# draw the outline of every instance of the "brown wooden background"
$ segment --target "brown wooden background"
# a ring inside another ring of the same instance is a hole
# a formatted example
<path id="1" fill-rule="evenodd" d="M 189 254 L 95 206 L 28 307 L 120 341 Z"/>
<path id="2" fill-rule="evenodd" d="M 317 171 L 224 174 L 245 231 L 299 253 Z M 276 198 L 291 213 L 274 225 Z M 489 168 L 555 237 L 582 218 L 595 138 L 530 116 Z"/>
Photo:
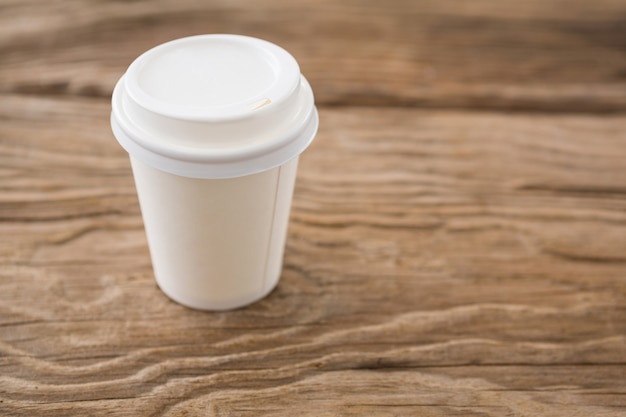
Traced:
<path id="1" fill-rule="evenodd" d="M 626 3 L 622 0 L 433 1 L 386 0 L 206 1 L 0 0 L 0 416 L 301 416 L 626 416 Z M 316 94 L 322 122 L 318 138 L 301 159 L 282 280 L 268 298 L 248 308 L 224 313 L 198 313 L 171 302 L 155 287 L 128 159 L 109 130 L 110 94 L 114 84 L 134 57 L 158 43 L 187 35 L 220 32 L 258 36 L 282 45 L 297 57 Z"/>

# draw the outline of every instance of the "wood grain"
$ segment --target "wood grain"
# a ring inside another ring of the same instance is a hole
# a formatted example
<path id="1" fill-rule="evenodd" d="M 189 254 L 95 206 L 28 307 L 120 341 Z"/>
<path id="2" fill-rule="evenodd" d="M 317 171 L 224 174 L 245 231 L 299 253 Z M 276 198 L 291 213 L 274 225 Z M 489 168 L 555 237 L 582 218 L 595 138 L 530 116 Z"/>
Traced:
<path id="1" fill-rule="evenodd" d="M 625 5 L 623 1 L 526 1 L 522 2 L 360 1 L 233 2 L 60 0 L 55 2 L 6 0 L 0 3 L 0 416 L 386 416 L 625 416 L 626 412 L 626 85 Z M 171 302 L 155 285 L 128 158 L 109 132 L 109 95 L 115 81 L 137 54 L 161 41 L 200 32 L 234 32 L 260 36 L 280 43 L 295 54 L 317 93 L 322 127 L 316 140 L 301 158 L 281 282 L 271 296 L 245 309 L 219 313 L 195 312 Z"/>
<path id="2" fill-rule="evenodd" d="M 0 233 L 3 237 L 0 289 L 0 375 L 1 408 L 11 415 L 224 415 L 292 414 L 338 415 L 620 415 L 624 410 L 626 355 L 625 267 L 626 227 L 624 117 L 512 115 L 402 109 L 323 109 L 320 136 L 302 159 L 290 229 L 284 274 L 278 289 L 262 302 L 244 310 L 211 314 L 188 310 L 169 301 L 154 285 L 127 157 L 107 132 L 108 102 L 99 99 L 73 98 L 58 99 L 12 96 L 1 108 L 2 195 Z"/>
<path id="3" fill-rule="evenodd" d="M 504 4 L 497 0 L 481 0 L 473 2 L 393 0 L 383 2 L 326 0 L 206 2 L 190 0 L 136 0 L 132 2 L 93 0 L 5 0 L 0 5 L 0 91 L 25 94 L 108 96 L 117 80 L 132 60 L 143 51 L 164 41 L 199 33 L 239 33 L 261 37 L 281 44 L 296 56 L 314 88 L 318 103 L 332 105 L 387 105 L 532 111 L 621 112 L 626 110 L 626 3 L 618 0 L 575 1 L 569 0 L 529 0 Z"/>

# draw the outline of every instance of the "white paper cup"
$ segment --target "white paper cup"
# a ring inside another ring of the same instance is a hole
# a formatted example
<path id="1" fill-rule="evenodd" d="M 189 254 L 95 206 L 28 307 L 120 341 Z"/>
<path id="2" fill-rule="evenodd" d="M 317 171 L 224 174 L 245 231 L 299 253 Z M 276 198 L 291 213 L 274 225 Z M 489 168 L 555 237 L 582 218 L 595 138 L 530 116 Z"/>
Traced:
<path id="1" fill-rule="evenodd" d="M 295 59 L 283 49 L 269 42 L 239 35 L 204 35 L 185 38 L 166 43 L 149 50 L 134 61 L 113 91 L 111 122 L 113 131 L 119 143 L 129 152 L 149 245 L 156 280 L 161 289 L 174 300 L 189 307 L 207 310 L 222 310 L 240 307 L 258 300 L 275 288 L 280 276 L 289 214 L 299 155 L 312 141 L 317 130 L 318 118 L 310 86 L 302 75 Z"/>

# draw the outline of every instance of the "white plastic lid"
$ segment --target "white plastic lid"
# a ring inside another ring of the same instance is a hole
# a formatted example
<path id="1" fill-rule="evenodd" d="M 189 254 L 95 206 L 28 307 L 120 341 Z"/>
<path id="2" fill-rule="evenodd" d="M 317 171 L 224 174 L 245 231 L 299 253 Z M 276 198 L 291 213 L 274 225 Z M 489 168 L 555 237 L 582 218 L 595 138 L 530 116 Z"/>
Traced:
<path id="1" fill-rule="evenodd" d="M 114 134 L 121 145 L 134 157 L 158 169 L 178 175 L 199 178 L 228 178 L 252 174 L 279 166 L 301 153 L 313 140 L 319 124 L 311 88 L 300 72 L 297 62 L 288 52 L 274 44 L 259 39 L 237 35 L 199 35 L 180 39 L 162 44 L 144 53 L 133 62 L 117 84 L 113 92 L 111 122 Z"/>

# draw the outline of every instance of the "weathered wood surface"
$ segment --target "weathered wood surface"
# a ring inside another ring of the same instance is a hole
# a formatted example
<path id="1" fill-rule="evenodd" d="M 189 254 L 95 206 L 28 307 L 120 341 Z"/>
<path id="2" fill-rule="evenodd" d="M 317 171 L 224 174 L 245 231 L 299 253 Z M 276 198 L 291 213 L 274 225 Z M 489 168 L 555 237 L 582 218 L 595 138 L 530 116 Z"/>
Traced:
<path id="1" fill-rule="evenodd" d="M 258 415 L 505 416 L 626 416 L 626 73 L 625 28 L 626 4 L 620 1 L 424 2 L 200 2 L 4 1 L 0 5 L 0 416 L 254 416 Z M 296 55 L 317 93 L 322 123 L 318 138 L 301 159 L 282 279 L 276 291 L 252 307 L 225 313 L 199 313 L 170 302 L 155 286 L 128 160 L 107 126 L 111 86 L 136 54 L 161 41 L 199 32 L 234 32 L 260 36 L 283 44 Z"/>
<path id="2" fill-rule="evenodd" d="M 344 1 L 331 0 L 263 1 L 244 0 L 207 2 L 192 0 L 149 0 L 127 2 L 96 0 L 3 0 L 0 4 L 0 91 L 33 94 L 74 94 L 92 96 L 108 96 L 114 84 L 130 61 L 147 49 L 166 40 L 198 33 L 238 33 L 257 36 L 279 43 L 295 55 L 313 86 L 319 103 L 337 105 L 386 105 L 527 110 L 532 111 L 584 111 L 597 112 L 626 110 L 626 7 L 623 0 L 550 0 L 527 0 L 511 3 L 497 0 L 453 1 L 430 0 Z"/>

